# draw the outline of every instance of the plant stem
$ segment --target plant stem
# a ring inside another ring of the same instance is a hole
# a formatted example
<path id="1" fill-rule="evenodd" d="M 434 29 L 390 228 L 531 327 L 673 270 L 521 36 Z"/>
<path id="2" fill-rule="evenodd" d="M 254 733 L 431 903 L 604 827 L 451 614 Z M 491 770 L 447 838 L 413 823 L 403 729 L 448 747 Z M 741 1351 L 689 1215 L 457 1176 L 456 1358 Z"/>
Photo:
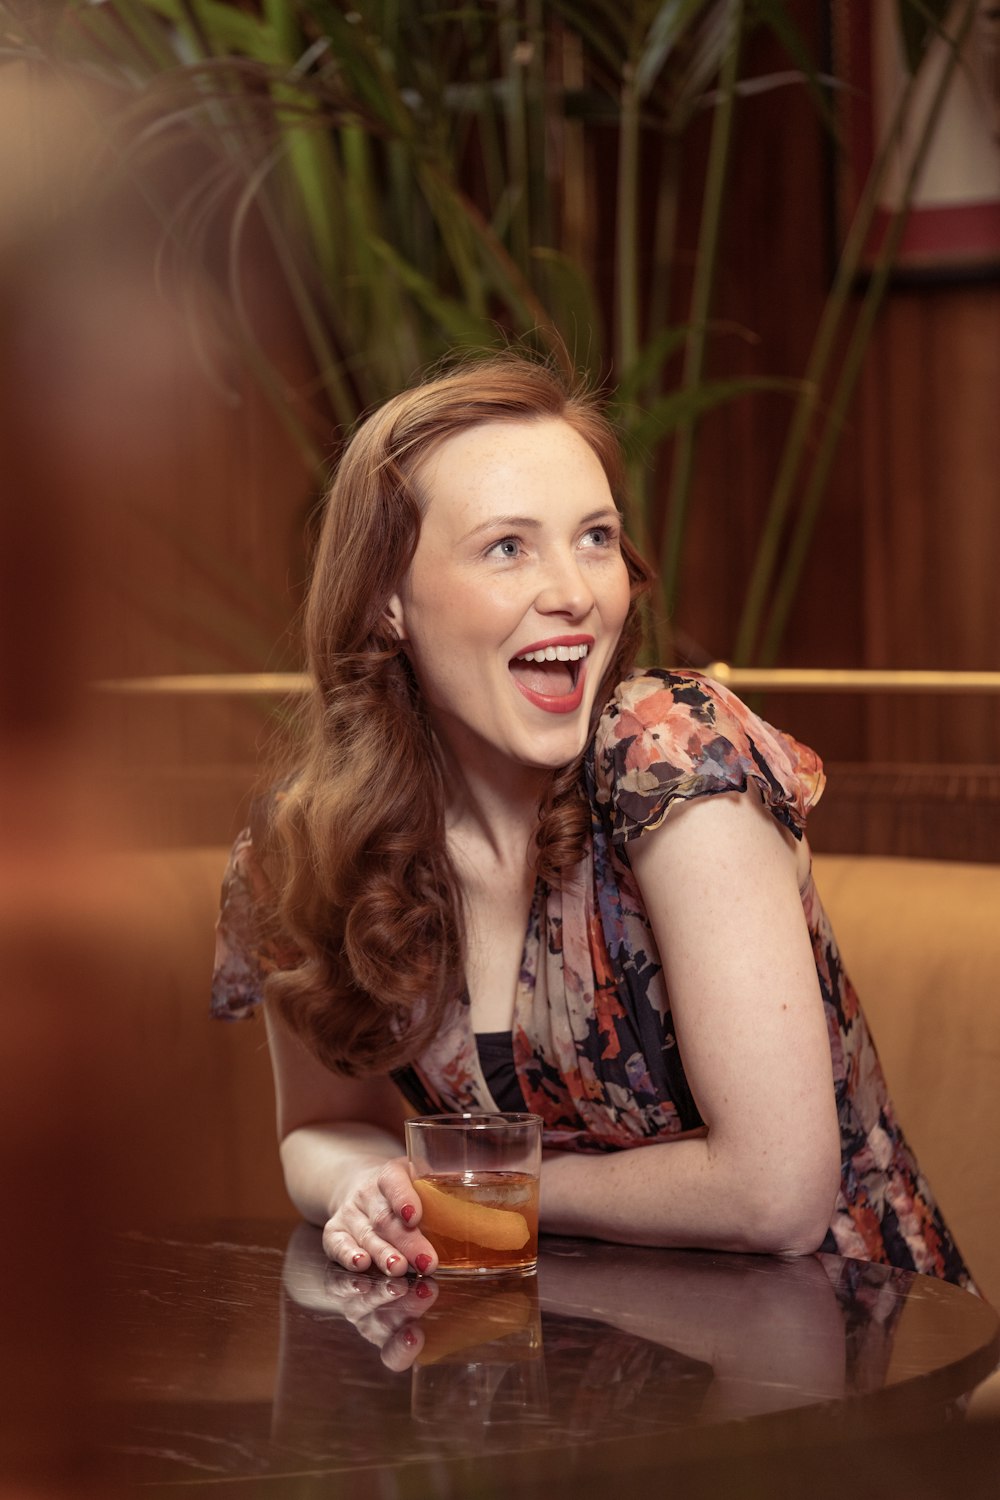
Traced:
<path id="1" fill-rule="evenodd" d="M 616 296 L 615 365 L 619 380 L 628 373 L 637 358 L 639 346 L 638 280 L 638 185 L 640 145 L 640 123 L 639 98 L 632 60 L 627 60 L 623 66 L 618 133 L 616 227 Z"/>
<path id="2" fill-rule="evenodd" d="M 727 170 L 731 146 L 744 16 L 743 0 L 731 0 L 727 22 L 727 40 L 720 71 L 719 98 L 713 123 L 702 205 L 697 260 L 690 315 L 691 330 L 686 345 L 682 388 L 689 391 L 703 382 L 708 322 L 718 255 Z M 660 561 L 661 589 L 666 616 L 669 620 L 676 605 L 683 540 L 693 481 L 697 418 L 692 416 L 678 427 L 675 439 L 674 459 L 666 526 Z"/>
<path id="3" fill-rule="evenodd" d="M 540 244 L 546 246 L 553 244 L 551 201 L 548 176 L 548 95 L 546 79 L 546 34 L 541 0 L 528 0 L 526 7 L 526 38 L 530 54 L 524 70 L 528 90 L 525 106 L 528 148 L 526 189 L 528 196 L 532 245 Z"/>
<path id="4" fill-rule="evenodd" d="M 668 325 L 671 311 L 671 294 L 673 287 L 678 219 L 680 155 L 676 136 L 670 131 L 661 141 L 661 158 L 659 178 L 656 186 L 657 198 L 653 242 L 648 329 L 649 336 L 654 338 Z M 662 382 L 658 375 L 639 394 L 640 404 L 647 405 L 662 392 Z"/>
<path id="5" fill-rule="evenodd" d="M 528 156 L 528 126 L 525 96 L 525 69 L 518 50 L 520 41 L 518 16 L 513 0 L 503 0 L 500 9 L 499 33 L 505 89 L 504 96 L 509 190 L 512 194 L 509 239 L 512 257 L 521 269 L 527 271 L 530 251 L 530 217 L 531 213 Z"/>

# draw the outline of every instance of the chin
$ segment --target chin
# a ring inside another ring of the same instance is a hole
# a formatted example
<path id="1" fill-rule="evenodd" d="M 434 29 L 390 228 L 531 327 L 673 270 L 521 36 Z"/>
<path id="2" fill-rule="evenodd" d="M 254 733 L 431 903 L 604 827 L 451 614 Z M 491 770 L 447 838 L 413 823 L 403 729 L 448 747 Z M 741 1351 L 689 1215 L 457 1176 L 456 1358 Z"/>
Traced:
<path id="1" fill-rule="evenodd" d="M 554 772 L 561 769 L 576 759 L 586 747 L 587 737 L 584 731 L 577 734 L 561 736 L 544 749 L 536 746 L 533 752 L 526 750 L 523 756 L 518 757 L 525 766 L 544 771 Z"/>

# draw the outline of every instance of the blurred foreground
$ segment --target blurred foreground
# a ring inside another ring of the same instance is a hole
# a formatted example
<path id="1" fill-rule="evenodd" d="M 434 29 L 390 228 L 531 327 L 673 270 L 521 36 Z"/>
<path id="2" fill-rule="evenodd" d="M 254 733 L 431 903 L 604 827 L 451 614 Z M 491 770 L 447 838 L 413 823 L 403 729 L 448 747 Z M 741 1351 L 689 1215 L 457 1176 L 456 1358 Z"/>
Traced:
<path id="1" fill-rule="evenodd" d="M 167 459 L 194 446 L 193 464 L 210 451 L 212 426 L 233 419 L 224 402 L 205 400 L 201 430 L 193 437 L 175 393 L 204 391 L 204 371 L 191 330 L 191 309 L 207 291 L 198 272 L 157 281 L 153 223 L 140 196 L 120 186 L 109 192 L 91 176 L 102 119 L 101 99 L 79 84 L 10 67 L 0 74 L 0 946 L 4 994 L 5 1068 L 0 1087 L 0 1175 L 7 1186 L 0 1267 L 4 1345 L 0 1392 L 5 1418 L 0 1445 L 0 1495 L 20 1497 L 113 1493 L 89 1447 L 93 1383 L 119 1359 L 105 1317 L 102 1235 L 117 1224 L 144 1222 L 161 1207 L 161 1140 L 170 1133 L 143 1104 L 158 1061 L 150 1055 L 143 1075 L 125 1061 L 122 1019 L 162 984 L 170 963 L 166 922 L 118 854 L 133 841 L 134 812 L 125 804 L 109 715 L 86 685 L 124 657 L 135 626 L 126 585 L 129 516 L 146 503 L 168 519 L 176 508 L 176 472 Z M 216 480 L 206 462 L 199 481 L 203 503 Z"/>

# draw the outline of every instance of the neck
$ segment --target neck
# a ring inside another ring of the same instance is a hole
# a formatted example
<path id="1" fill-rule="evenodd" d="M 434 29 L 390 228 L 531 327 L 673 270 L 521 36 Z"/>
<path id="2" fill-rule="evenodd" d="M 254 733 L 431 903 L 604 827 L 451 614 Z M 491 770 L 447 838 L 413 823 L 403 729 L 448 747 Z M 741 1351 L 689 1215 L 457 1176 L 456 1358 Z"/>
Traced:
<path id="1" fill-rule="evenodd" d="M 439 731 L 434 735 L 442 766 L 446 800 L 445 818 L 448 841 L 457 850 L 480 853 L 500 865 L 520 866 L 525 862 L 539 819 L 539 807 L 554 773 L 550 769 L 525 766 L 490 752 L 487 746 L 456 744 L 453 738 Z"/>

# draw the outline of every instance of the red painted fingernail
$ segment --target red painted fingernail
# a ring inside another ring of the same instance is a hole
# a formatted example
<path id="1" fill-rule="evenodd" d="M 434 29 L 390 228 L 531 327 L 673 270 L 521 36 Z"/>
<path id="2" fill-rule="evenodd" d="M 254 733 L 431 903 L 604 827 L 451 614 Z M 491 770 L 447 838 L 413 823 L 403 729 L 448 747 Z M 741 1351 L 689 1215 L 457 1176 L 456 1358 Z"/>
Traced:
<path id="1" fill-rule="evenodd" d="M 386 1271 L 390 1270 L 401 1258 L 397 1255 L 391 1255 L 386 1262 Z"/>
<path id="2" fill-rule="evenodd" d="M 418 1298 L 425 1299 L 433 1295 L 433 1288 L 425 1281 L 418 1281 L 414 1287 L 415 1294 Z"/>
<path id="3" fill-rule="evenodd" d="M 352 1263 L 355 1267 L 359 1267 L 363 1263 L 366 1258 L 365 1252 L 359 1252 L 353 1256 Z"/>
<path id="4" fill-rule="evenodd" d="M 417 1341 L 417 1336 L 415 1330 L 410 1327 L 405 1327 L 402 1331 L 402 1339 L 407 1346 L 412 1347 Z"/>
<path id="5" fill-rule="evenodd" d="M 400 1209 L 400 1215 L 404 1222 L 408 1224 L 413 1217 L 416 1211 L 415 1205 L 407 1204 Z"/>
<path id="6" fill-rule="evenodd" d="M 424 1253 L 415 1256 L 414 1263 L 418 1272 L 422 1275 L 426 1273 L 432 1262 L 432 1257 Z"/>

